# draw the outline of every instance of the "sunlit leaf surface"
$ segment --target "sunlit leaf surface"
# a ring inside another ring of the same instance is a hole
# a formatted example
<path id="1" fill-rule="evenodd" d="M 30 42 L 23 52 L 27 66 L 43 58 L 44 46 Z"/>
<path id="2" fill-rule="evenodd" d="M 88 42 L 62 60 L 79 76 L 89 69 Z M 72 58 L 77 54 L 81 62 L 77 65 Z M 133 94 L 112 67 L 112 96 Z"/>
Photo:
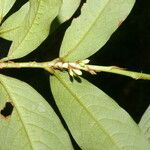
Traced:
<path id="1" fill-rule="evenodd" d="M 150 106 L 149 106 L 142 117 L 140 121 L 139 126 L 145 135 L 146 137 L 149 141 L 150 143 Z"/>
<path id="2" fill-rule="evenodd" d="M 13 38 L 13 42 L 10 48 L 7 58 L 4 59 L 7 60 L 8 60 L 22 57 L 28 54 L 34 50 L 45 40 L 49 33 L 51 23 L 57 15 L 59 11 L 61 4 L 61 0 L 29 0 L 30 4 L 30 6 L 29 10 L 22 23 L 20 28 L 15 29 L 15 37 Z M 20 13 L 17 13 L 13 19 L 21 17 L 20 16 Z M 22 14 L 24 18 L 24 13 L 22 13 Z"/>
<path id="3" fill-rule="evenodd" d="M 71 18 L 71 17 L 77 9 L 79 7 L 81 0 L 63 0 L 63 3 L 59 13 L 58 16 L 59 21 L 62 23 Z"/>
<path id="4" fill-rule="evenodd" d="M 12 78 L 2 75 L 0 75 L 0 150 L 69 150 L 73 149 L 68 135 L 62 125 L 60 121 L 52 109 L 42 96 L 32 88 L 32 87 L 25 83 L 16 79 Z"/>
<path id="5" fill-rule="evenodd" d="M 69 128 L 73 136 L 82 149 L 89 150 L 149 150 L 150 146 L 148 142 L 140 129 L 136 123 L 132 119 L 127 112 L 126 112 L 113 100 L 103 92 L 99 89 L 84 79 L 82 77 L 80 82 L 74 80 L 71 82 L 67 73 L 62 73 L 56 74 L 52 76 L 50 82 L 53 95 L 57 105 Z"/>
<path id="6" fill-rule="evenodd" d="M 16 0 L 0 0 L 0 24 L 1 22 L 4 17 L 8 12 L 11 8 L 12 7 Z"/>
<path id="7" fill-rule="evenodd" d="M 87 0 L 87 1 L 82 8 L 81 13 L 81 14 L 78 18 L 74 19 L 71 25 L 67 30 L 64 37 L 61 47 L 60 52 L 60 57 L 67 61 L 73 61 L 82 60 L 90 56 L 99 50 L 108 40 L 112 34 L 120 25 L 128 15 L 132 8 L 134 4 L 135 0 Z"/>

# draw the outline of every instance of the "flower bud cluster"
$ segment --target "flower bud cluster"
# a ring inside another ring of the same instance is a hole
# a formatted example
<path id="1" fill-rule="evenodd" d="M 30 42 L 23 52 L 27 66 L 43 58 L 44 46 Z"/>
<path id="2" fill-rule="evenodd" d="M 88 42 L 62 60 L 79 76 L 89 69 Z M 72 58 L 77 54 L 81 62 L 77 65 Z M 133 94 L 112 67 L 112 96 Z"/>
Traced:
<path id="1" fill-rule="evenodd" d="M 70 62 L 64 62 L 60 61 L 55 64 L 55 68 L 60 69 L 67 69 L 69 73 L 69 75 L 73 77 L 74 76 L 81 76 L 82 74 L 81 68 L 84 68 L 86 65 L 87 64 L 91 61 L 87 59 L 86 60 L 78 61 L 74 63 Z"/>

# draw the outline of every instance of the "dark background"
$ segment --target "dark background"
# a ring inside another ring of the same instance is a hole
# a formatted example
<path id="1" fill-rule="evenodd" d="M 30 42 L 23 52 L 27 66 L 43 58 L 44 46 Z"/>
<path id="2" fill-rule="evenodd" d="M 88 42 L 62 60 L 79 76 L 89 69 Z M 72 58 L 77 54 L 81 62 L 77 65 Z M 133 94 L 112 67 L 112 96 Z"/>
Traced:
<path id="1" fill-rule="evenodd" d="M 112 36 L 105 46 L 99 51 L 90 57 L 91 64 L 104 65 L 113 65 L 139 72 L 150 73 L 150 0 L 137 0 L 135 5 L 132 11 L 128 17 L 119 28 Z M 134 120 L 138 123 L 142 115 L 150 103 L 150 98 L 149 100 L 150 92 L 150 81 L 140 80 L 134 80 L 127 77 L 122 76 L 113 74 L 105 73 L 99 73 L 96 77 L 85 73 L 83 76 L 105 92 L 110 96 L 122 107 L 132 116 Z M 22 80 L 30 84 L 49 102 L 56 112 L 60 117 L 65 127 L 67 127 L 58 110 L 51 93 L 49 85 L 49 74 L 43 70 L 39 69 L 7 69 L 5 70 L 1 70 L 0 73 L 2 73 Z M 58 57 L 59 50 L 64 33 L 67 28 L 71 22 L 70 20 L 63 24 L 50 36 L 38 47 L 38 49 L 27 56 L 23 58 L 14 61 L 46 61 L 51 60 Z M 7 40 L 0 39 L 0 51 L 1 49 L 0 58 L 4 57 L 7 53 L 11 42 L 5 41 Z M 5 18 L 5 19 L 11 14 L 15 11 L 19 9 L 20 7 L 26 0 L 22 1 L 18 0 L 14 7 L 11 10 Z M 80 13 L 80 7 L 74 16 L 77 17 Z M 74 141 L 77 150 L 79 148 Z"/>

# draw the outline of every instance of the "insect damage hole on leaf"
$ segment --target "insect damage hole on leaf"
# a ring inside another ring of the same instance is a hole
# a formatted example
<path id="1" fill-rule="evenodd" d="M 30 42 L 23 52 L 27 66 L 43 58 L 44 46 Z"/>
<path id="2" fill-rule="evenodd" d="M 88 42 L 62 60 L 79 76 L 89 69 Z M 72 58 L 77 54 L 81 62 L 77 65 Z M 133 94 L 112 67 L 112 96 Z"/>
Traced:
<path id="1" fill-rule="evenodd" d="M 7 117 L 11 115 L 13 111 L 14 106 L 13 106 L 11 102 L 6 102 L 5 106 L 0 112 L 1 115 L 5 117 Z"/>

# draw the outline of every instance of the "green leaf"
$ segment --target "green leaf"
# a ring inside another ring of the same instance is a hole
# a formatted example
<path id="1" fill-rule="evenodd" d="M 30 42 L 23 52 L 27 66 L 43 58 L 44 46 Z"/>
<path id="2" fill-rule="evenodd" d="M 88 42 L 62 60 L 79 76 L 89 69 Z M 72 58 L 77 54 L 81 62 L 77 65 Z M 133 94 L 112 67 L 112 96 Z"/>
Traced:
<path id="1" fill-rule="evenodd" d="M 149 106 L 142 117 L 140 121 L 139 126 L 145 135 L 146 137 L 149 141 L 150 143 L 150 106 Z"/>
<path id="2" fill-rule="evenodd" d="M 60 52 L 60 56 L 63 60 L 68 61 L 73 61 L 82 60 L 90 56 L 99 50 L 108 40 L 113 32 L 117 29 L 120 24 L 127 16 L 131 10 L 134 4 L 135 0 L 87 0 L 87 2 L 83 5 L 81 15 L 76 19 L 74 19 L 71 25 L 67 30 L 64 37 L 61 47 Z"/>
<path id="3" fill-rule="evenodd" d="M 59 21 L 62 23 L 69 19 L 70 19 L 77 9 L 79 7 L 81 0 L 63 0 L 63 3 L 59 13 L 58 16 Z"/>
<path id="4" fill-rule="evenodd" d="M 4 17 L 8 12 L 14 4 L 16 0 L 0 0 L 0 24 L 1 22 L 2 21 Z"/>
<path id="5" fill-rule="evenodd" d="M 74 138 L 82 149 L 89 150 L 149 150 L 150 146 L 148 142 L 138 126 L 132 119 L 127 112 L 126 112 L 116 104 L 114 100 L 113 100 L 103 92 L 99 89 L 81 77 L 81 82 L 75 81 L 74 79 L 72 83 L 69 78 L 67 73 L 62 73 L 56 74 L 52 76 L 50 81 L 52 92 L 54 96 L 56 103 L 72 134 Z"/>
<path id="6" fill-rule="evenodd" d="M 17 30 L 15 29 L 19 29 L 17 28 L 21 27 L 23 21 L 29 10 L 29 2 L 27 2 L 20 10 L 15 13 L 4 22 L 0 28 L 0 37 L 4 38 L 5 39 L 13 41 L 14 37 L 15 38 Z M 64 0 L 61 8 L 57 17 L 59 21 L 59 22 L 60 23 L 55 25 L 55 30 L 60 24 L 61 23 L 62 23 L 71 18 L 71 17 L 79 6 L 79 5 L 81 1 L 82 0 L 71 1 L 73 0 Z"/>
<path id="7" fill-rule="evenodd" d="M 17 35 L 18 28 L 21 28 L 22 22 L 23 22 L 25 18 L 28 13 L 29 9 L 29 2 L 27 2 L 27 3 L 23 5 L 20 9 L 20 10 L 15 13 L 4 22 L 0 28 L 0 37 L 1 37 L 8 40 L 13 41 L 13 39 L 17 38 L 16 37 L 16 33 Z"/>
<path id="8" fill-rule="evenodd" d="M 21 27 L 19 28 L 18 29 L 15 35 L 15 39 L 13 39 L 13 42 L 10 49 L 7 57 L 2 60 L 7 60 L 19 58 L 24 56 L 28 54 L 38 47 L 45 39 L 48 35 L 49 34 L 50 26 L 52 22 L 57 15 L 59 11 L 59 9 L 61 5 L 61 0 L 30 0 L 30 8 L 23 22 Z"/>
<path id="9" fill-rule="evenodd" d="M 64 149 L 65 150 L 69 150 L 73 149 L 68 135 L 62 125 L 60 121 L 52 109 L 42 96 L 37 92 L 33 88 L 27 84 L 21 81 L 2 75 L 0 75 L 0 113 L 1 111 L 0 118 L 0 150 L 24 150 L 22 149 L 31 150 L 60 150 Z M 11 114 L 8 115 L 7 111 L 11 108 L 7 106 L 6 103 L 13 105 L 13 109 Z M 3 111 L 5 111 L 5 115 L 7 113 L 7 117 L 5 116 Z M 5 106 L 5 110 L 4 109 Z"/>

